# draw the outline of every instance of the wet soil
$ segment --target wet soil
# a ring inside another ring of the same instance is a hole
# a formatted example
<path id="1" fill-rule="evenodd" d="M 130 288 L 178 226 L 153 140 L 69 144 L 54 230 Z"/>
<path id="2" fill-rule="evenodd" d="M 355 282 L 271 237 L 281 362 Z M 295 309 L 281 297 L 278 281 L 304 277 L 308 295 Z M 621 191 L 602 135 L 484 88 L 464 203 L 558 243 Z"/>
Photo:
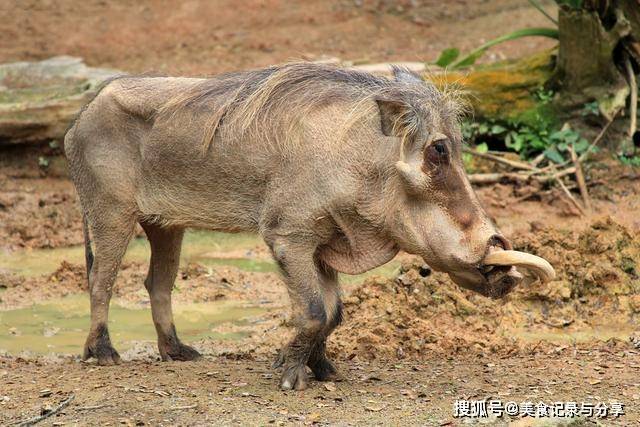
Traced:
<path id="1" fill-rule="evenodd" d="M 77 400 L 52 421 L 96 424 L 107 419 L 113 423 L 187 424 L 215 420 L 257 423 L 370 422 L 410 419 L 415 424 L 459 423 L 451 417 L 455 399 L 493 396 L 505 400 L 552 400 L 623 401 L 628 409 L 624 419 L 608 420 L 623 425 L 640 417 L 636 409 L 640 397 L 638 341 L 640 230 L 636 214 L 640 185 L 632 170 L 609 162 L 608 169 L 616 177 L 593 189 L 595 214 L 578 218 L 559 194 L 546 194 L 544 190 L 502 185 L 477 189 L 482 202 L 517 248 L 546 257 L 557 269 L 558 279 L 544 286 L 534 282 L 523 286 L 497 302 L 458 288 L 444 274 L 433 272 L 426 277 L 420 261 L 406 254 L 372 275 L 344 281 L 345 320 L 332 337 L 327 351 L 337 360 L 346 381 L 328 385 L 312 382 L 311 389 L 298 395 L 277 391 L 277 373 L 268 366 L 279 348 L 292 334 L 286 292 L 263 245 L 256 237 L 197 232 L 188 235 L 174 295 L 178 329 L 183 339 L 205 355 L 205 360 L 195 363 L 159 363 L 146 292 L 142 284 L 146 274 L 148 250 L 143 237 L 132 242 L 117 282 L 110 326 L 125 363 L 117 368 L 101 368 L 78 361 L 88 318 L 86 281 L 81 248 L 62 241 L 53 248 L 30 246 L 17 237 L 0 258 L 0 331 L 6 352 L 0 362 L 0 374 L 10 387 L 0 393 L 6 421 L 23 419 L 75 392 Z M 12 191 L 27 198 L 44 191 L 72 190 L 65 178 L 8 178 Z M 50 216 L 39 214 L 40 205 L 29 219 L 35 226 L 58 231 Z M 515 202 L 525 191 L 537 193 L 527 201 Z M 5 209 L 6 218 L 16 218 L 13 204 Z M 14 223 L 6 221 L 0 228 L 6 233 Z M 598 181 L 597 162 L 589 170 Z M 77 377 L 88 379 L 80 387 Z"/>
<path id="2" fill-rule="evenodd" d="M 517 401 L 624 402 L 627 415 L 603 423 L 625 425 L 640 421 L 639 279 L 640 183 L 638 172 L 602 158 L 587 167 L 595 213 L 581 218 L 559 191 L 536 184 L 505 183 L 477 189 L 482 204 L 516 247 L 548 258 L 557 269 L 559 279 L 544 286 L 530 282 L 502 300 L 493 301 L 458 288 L 445 275 L 434 272 L 425 278 L 421 262 L 404 253 L 387 266 L 362 277 L 343 277 L 345 320 L 330 341 L 328 349 L 344 378 L 339 383 L 312 382 L 305 392 L 281 392 L 277 386 L 278 373 L 269 368 L 277 350 L 291 333 L 286 292 L 264 245 L 255 237 L 196 232 L 187 236 L 174 296 L 178 334 L 206 356 L 199 362 L 159 362 L 144 285 L 149 251 L 141 231 L 130 247 L 116 285 L 110 328 L 124 364 L 106 368 L 78 361 L 88 322 L 88 297 L 82 250 L 81 215 L 57 147 L 5 149 L 0 156 L 0 426 L 31 418 L 74 394 L 74 402 L 44 423 L 92 425 L 325 424 L 461 425 L 463 420 L 453 419 L 453 404 L 457 399 Z M 525 1 L 316 1 L 182 2 L 175 8 L 154 0 L 141 2 L 65 1 L 10 2 L 0 5 L 0 61 L 41 59 L 60 54 L 83 56 L 90 65 L 140 72 L 199 75 L 267 65 L 295 58 L 315 59 L 333 57 L 358 62 L 433 60 L 443 48 L 455 46 L 468 50 L 493 37 L 522 27 L 546 26 L 548 22 Z M 522 55 L 551 46 L 548 41 L 534 38 L 497 46 L 483 60 Z M 492 424 L 532 425 L 531 419 L 489 419 Z"/>

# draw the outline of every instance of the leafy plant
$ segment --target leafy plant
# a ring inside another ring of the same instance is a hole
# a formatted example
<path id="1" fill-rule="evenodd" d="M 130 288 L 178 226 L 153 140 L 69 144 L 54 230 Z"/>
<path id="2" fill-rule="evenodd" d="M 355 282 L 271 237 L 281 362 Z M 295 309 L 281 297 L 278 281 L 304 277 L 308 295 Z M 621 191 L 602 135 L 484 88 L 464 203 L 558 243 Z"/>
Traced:
<path id="1" fill-rule="evenodd" d="M 556 130 L 549 123 L 542 121 L 538 127 L 514 121 L 497 122 L 493 121 L 486 121 L 482 122 L 467 122 L 463 124 L 462 130 L 465 140 L 485 146 L 484 150 L 488 149 L 486 140 L 502 140 L 507 148 L 516 152 L 523 158 L 531 158 L 543 152 L 545 157 L 556 163 L 563 163 L 569 159 L 569 149 L 572 148 L 579 155 L 585 152 L 589 147 L 589 143 L 577 132 L 569 128 Z"/>
<path id="2" fill-rule="evenodd" d="M 545 157 L 556 163 L 562 163 L 568 159 L 569 148 L 573 148 L 576 154 L 580 155 L 589 149 L 589 142 L 585 139 L 577 132 L 571 129 L 566 129 L 550 133 L 548 141 L 549 145 L 544 151 Z"/>
<path id="3" fill-rule="evenodd" d="M 539 102 L 544 103 L 548 103 L 552 102 L 555 94 L 554 91 L 550 90 L 545 90 L 544 88 L 540 88 L 539 90 L 535 92 L 534 96 Z"/>
<path id="4" fill-rule="evenodd" d="M 529 0 L 529 3 L 533 6 L 542 14 L 548 19 L 556 25 L 558 25 L 558 21 L 547 13 L 539 2 L 538 0 Z"/>
<path id="5" fill-rule="evenodd" d="M 44 169 L 48 167 L 50 165 L 50 161 L 48 157 L 43 156 L 39 156 L 38 159 L 38 165 L 39 167 Z"/>
<path id="6" fill-rule="evenodd" d="M 434 63 L 434 64 L 439 66 L 445 68 L 452 63 L 458 58 L 460 54 L 460 50 L 456 48 L 448 48 L 443 50 L 438 58 Z"/>
<path id="7" fill-rule="evenodd" d="M 623 164 L 635 167 L 640 167 L 640 155 L 629 156 L 621 155 L 617 157 Z"/>
<path id="8" fill-rule="evenodd" d="M 508 34 L 498 37 L 483 44 L 459 60 L 460 50 L 456 48 L 448 48 L 442 51 L 440 55 L 434 64 L 443 68 L 458 69 L 467 68 L 475 64 L 478 59 L 483 56 L 488 49 L 498 44 L 509 41 L 525 37 L 536 36 L 549 37 L 557 40 L 559 36 L 557 28 L 528 28 L 517 30 Z"/>
<path id="9" fill-rule="evenodd" d="M 581 114 L 582 116 L 595 115 L 597 116 L 600 115 L 599 107 L 599 103 L 596 101 L 595 101 L 588 103 L 584 104 Z"/>

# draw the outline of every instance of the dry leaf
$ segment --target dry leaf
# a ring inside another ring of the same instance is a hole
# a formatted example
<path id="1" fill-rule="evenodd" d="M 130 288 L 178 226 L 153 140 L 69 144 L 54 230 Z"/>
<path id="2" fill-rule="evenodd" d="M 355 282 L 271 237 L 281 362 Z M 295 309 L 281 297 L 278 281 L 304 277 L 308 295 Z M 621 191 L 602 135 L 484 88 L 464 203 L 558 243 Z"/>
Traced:
<path id="1" fill-rule="evenodd" d="M 326 390 L 331 392 L 336 391 L 336 387 L 335 383 L 331 382 L 326 382 L 325 384 L 324 382 L 324 387 Z"/>

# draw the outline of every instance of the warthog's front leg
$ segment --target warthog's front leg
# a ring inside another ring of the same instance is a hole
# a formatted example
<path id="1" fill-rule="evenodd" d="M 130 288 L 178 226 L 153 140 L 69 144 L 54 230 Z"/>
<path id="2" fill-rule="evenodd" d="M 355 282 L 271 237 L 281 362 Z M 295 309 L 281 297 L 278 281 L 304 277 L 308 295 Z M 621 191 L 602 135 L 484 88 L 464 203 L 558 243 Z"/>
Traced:
<path id="1" fill-rule="evenodd" d="M 340 310 L 339 289 L 337 285 L 336 274 L 318 263 L 315 258 L 315 247 L 305 242 L 297 242 L 289 238 L 278 238 L 272 242 L 268 242 L 284 276 L 293 306 L 293 317 L 296 328 L 296 335 L 281 351 L 276 366 L 282 366 L 283 370 L 280 384 L 282 389 L 292 389 L 301 390 L 307 387 L 306 364 L 310 367 L 317 379 L 326 379 L 335 373 L 335 369 L 324 353 L 326 338 L 337 324 L 341 315 Z"/>
<path id="2" fill-rule="evenodd" d="M 342 320 L 342 302 L 338 299 L 335 312 L 332 318 L 327 323 L 325 330 L 318 337 L 311 351 L 307 364 L 312 371 L 316 379 L 320 381 L 329 381 L 337 378 L 338 374 L 336 369 L 326 355 L 326 342 L 329 336 Z"/>

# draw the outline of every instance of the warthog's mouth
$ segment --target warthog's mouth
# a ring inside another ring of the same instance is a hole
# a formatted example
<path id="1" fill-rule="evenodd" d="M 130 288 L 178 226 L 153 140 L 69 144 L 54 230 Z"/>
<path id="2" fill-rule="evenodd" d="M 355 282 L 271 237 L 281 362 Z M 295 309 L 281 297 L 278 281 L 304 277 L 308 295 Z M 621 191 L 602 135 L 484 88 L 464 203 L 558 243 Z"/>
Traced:
<path id="1" fill-rule="evenodd" d="M 453 280 L 461 286 L 492 298 L 499 298 L 504 296 L 512 290 L 524 277 L 518 270 L 518 268 L 529 271 L 544 283 L 555 279 L 555 272 L 552 266 L 543 258 L 527 253 L 510 250 L 495 249 L 489 251 L 477 269 L 473 272 L 461 273 L 449 273 Z"/>

